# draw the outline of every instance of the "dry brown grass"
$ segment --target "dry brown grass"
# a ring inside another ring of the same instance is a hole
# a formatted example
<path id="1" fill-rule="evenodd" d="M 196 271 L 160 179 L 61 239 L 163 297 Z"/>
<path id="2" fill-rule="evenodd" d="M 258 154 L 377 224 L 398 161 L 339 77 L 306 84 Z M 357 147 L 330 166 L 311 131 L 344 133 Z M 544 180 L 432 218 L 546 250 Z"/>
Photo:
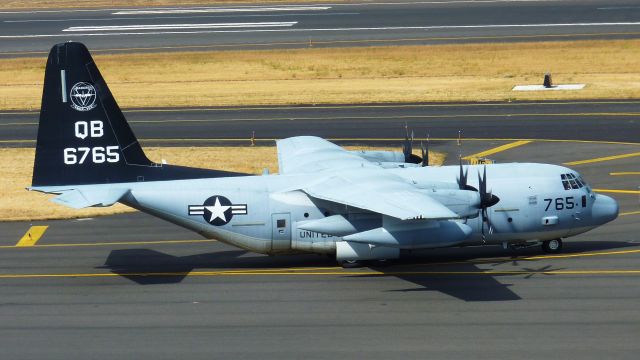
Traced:
<path id="1" fill-rule="evenodd" d="M 235 4 L 252 3 L 294 3 L 315 2 L 315 0 L 95 0 L 80 2 L 76 0 L 4 0 L 0 5 L 0 10 L 35 9 L 52 9 L 75 8 L 102 8 L 125 7 L 152 7 L 175 6 L 201 6 L 227 4 L 231 3 Z"/>
<path id="2" fill-rule="evenodd" d="M 476 44 L 450 45 L 280 50 L 97 55 L 96 61 L 122 107 L 148 107 L 282 104 L 447 101 L 481 101 L 515 99 L 640 98 L 640 40 L 607 40 L 546 43 Z M 35 109 L 39 107 L 45 60 L 41 59 L 0 59 L 0 109 Z M 555 83 L 587 83 L 583 91 L 511 92 L 513 85 L 542 83 L 542 74 L 551 70 Z"/>
<path id="3" fill-rule="evenodd" d="M 0 221 L 19 220 L 33 220 L 79 218 L 136 211 L 120 204 L 107 208 L 91 208 L 79 210 L 72 209 L 47 201 L 47 196 L 40 193 L 26 191 L 25 188 L 30 185 L 33 168 L 34 149 L 0 148 L 0 161 L 5 167 L 0 182 Z M 275 147 L 151 147 L 144 150 L 151 159 L 158 161 L 165 159 L 171 164 L 205 168 L 214 167 L 218 169 L 256 174 L 260 174 L 264 168 L 268 168 L 272 172 L 277 172 L 277 159 Z M 445 155 L 441 153 L 429 152 L 430 164 L 438 165 L 444 162 Z M 370 147 L 357 147 L 359 149 L 367 149 Z M 386 150 L 399 150 L 387 147 Z M 229 156 L 229 152 L 233 152 L 234 156 Z"/>

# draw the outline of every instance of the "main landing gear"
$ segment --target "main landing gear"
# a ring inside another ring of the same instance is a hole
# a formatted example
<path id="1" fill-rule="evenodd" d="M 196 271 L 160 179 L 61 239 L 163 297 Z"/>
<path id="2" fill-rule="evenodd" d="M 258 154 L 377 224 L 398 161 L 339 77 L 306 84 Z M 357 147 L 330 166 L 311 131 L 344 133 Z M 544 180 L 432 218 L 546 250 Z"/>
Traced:
<path id="1" fill-rule="evenodd" d="M 551 240 L 547 240 L 542 243 L 542 248 L 545 253 L 557 253 L 561 252 L 562 248 L 562 240 L 560 239 L 555 239 Z"/>
<path id="2" fill-rule="evenodd" d="M 371 267 L 384 267 L 390 265 L 390 260 L 384 259 L 378 259 L 374 260 L 345 260 L 340 262 L 340 265 L 344 268 L 359 268 L 368 266 Z"/>

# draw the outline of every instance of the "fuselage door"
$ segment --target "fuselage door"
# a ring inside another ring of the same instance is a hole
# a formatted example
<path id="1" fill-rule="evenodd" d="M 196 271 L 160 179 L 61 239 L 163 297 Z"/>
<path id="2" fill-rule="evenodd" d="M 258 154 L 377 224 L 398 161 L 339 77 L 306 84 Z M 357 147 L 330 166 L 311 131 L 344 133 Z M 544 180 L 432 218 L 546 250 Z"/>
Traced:
<path id="1" fill-rule="evenodd" d="M 290 249 L 291 243 L 291 228 L 290 213 L 276 213 L 272 215 L 272 250 L 285 250 Z"/>

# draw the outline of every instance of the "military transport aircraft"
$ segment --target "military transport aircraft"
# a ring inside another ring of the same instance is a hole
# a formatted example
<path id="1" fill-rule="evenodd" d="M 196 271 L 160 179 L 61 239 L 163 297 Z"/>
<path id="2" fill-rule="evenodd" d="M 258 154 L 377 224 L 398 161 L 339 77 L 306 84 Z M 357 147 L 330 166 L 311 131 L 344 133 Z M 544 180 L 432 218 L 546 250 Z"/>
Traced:
<path id="1" fill-rule="evenodd" d="M 342 264 L 399 258 L 401 250 L 479 245 L 528 246 L 541 244 L 546 252 L 560 252 L 563 238 L 582 233 L 616 219 L 619 206 L 614 199 L 594 192 L 576 171 L 556 165 L 529 163 L 493 164 L 481 166 L 426 166 L 426 150 L 421 157 L 411 154 L 411 144 L 405 142 L 404 152 L 376 151 L 348 151 L 319 137 L 301 136 L 276 141 L 280 173 L 260 176 L 155 163 L 147 158 L 107 86 L 86 47 L 81 43 L 69 42 L 53 46 L 47 61 L 31 190 L 59 195 L 51 201 L 74 208 L 110 206 L 118 202 L 192 230 L 202 235 L 254 252 L 268 254 L 313 253 L 333 255 Z"/>

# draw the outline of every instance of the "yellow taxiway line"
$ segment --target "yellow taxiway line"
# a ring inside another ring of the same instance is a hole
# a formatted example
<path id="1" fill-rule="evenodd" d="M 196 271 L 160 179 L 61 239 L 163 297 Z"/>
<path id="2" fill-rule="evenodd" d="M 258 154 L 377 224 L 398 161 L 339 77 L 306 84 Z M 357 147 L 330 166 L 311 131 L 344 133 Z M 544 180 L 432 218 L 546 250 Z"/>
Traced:
<path id="1" fill-rule="evenodd" d="M 301 271 L 282 269 L 284 270 L 267 272 L 251 270 L 198 271 L 182 272 L 142 272 L 120 273 L 67 273 L 45 274 L 0 274 L 0 279 L 60 278 L 127 277 L 157 277 L 186 276 L 216 277 L 225 276 L 258 276 L 262 275 L 275 276 L 318 276 L 322 275 L 339 276 L 415 276 L 419 275 L 426 276 L 484 276 L 517 275 L 533 275 L 537 274 L 544 275 L 640 275 L 640 269 L 626 269 L 622 270 L 606 269 L 560 270 L 540 271 L 518 270 L 451 271 L 400 271 L 346 270 Z"/>
<path id="2" fill-rule="evenodd" d="M 582 117 L 593 116 L 626 117 L 630 116 L 635 117 L 640 116 L 638 112 L 624 113 L 595 112 L 593 113 L 547 113 L 543 114 L 535 113 L 499 114 L 451 114 L 417 115 L 385 116 L 354 116 L 332 117 L 305 117 L 255 118 L 239 118 L 217 119 L 190 119 L 178 120 L 174 119 L 158 120 L 133 120 L 129 122 L 133 124 L 140 123 L 151 124 L 155 123 L 164 124 L 205 123 L 234 122 L 293 121 L 320 121 L 324 120 L 329 121 L 358 120 L 381 120 L 379 119 L 394 120 L 429 119 L 433 118 L 438 119 L 493 118 L 508 118 L 512 120 L 515 117 L 537 117 L 552 120 L 553 117 L 561 117 L 578 116 Z M 15 122 L 11 123 L 2 123 L 0 126 L 34 126 L 39 124 L 36 122 Z"/>
<path id="3" fill-rule="evenodd" d="M 14 247 L 34 247 L 37 241 L 41 238 L 49 226 L 31 226 L 25 234 L 18 242 Z"/>
<path id="4" fill-rule="evenodd" d="M 550 255 L 540 255 L 521 257 L 504 257 L 490 258 L 479 260 L 467 260 L 442 262 L 420 263 L 408 264 L 405 266 L 439 266 L 448 265 L 471 264 L 485 264 L 518 261 L 535 261 L 549 259 L 565 259 L 586 257 L 605 256 L 632 254 L 636 254 L 640 253 L 640 249 L 633 250 L 624 250 L 595 252 L 583 252 L 570 254 Z M 400 267 L 405 265 L 396 265 Z"/>
<path id="5" fill-rule="evenodd" d="M 389 270 L 391 271 L 365 269 L 359 270 L 350 270 L 339 267 L 297 267 L 299 268 L 249 269 L 240 269 L 213 271 L 156 272 L 100 273 L 71 273 L 37 274 L 0 274 L 0 279 L 33 278 L 63 278 L 116 277 L 123 276 L 140 277 L 199 276 L 222 276 L 285 275 L 319 275 L 352 276 L 370 275 L 381 276 L 400 276 L 423 275 L 435 276 L 476 275 L 533 275 L 537 274 L 550 275 L 640 275 L 640 269 L 602 269 L 560 270 L 539 271 L 533 270 L 490 270 L 468 271 L 404 270 Z M 481 261 L 466 261 L 418 264 L 406 264 L 411 267 L 468 263 L 477 264 L 507 261 L 533 261 L 547 259 L 554 259 L 635 254 L 640 253 L 640 249 L 624 250 L 556 255 L 546 255 L 515 258 L 494 258 Z"/>
<path id="6" fill-rule="evenodd" d="M 557 259 L 561 259 L 581 257 L 606 256 L 614 255 L 635 254 L 640 253 L 640 248 L 635 250 L 622 250 L 614 251 L 592 252 L 586 252 L 573 254 L 553 255 L 542 255 L 520 258 L 515 260 L 530 260 Z"/>
<path id="7" fill-rule="evenodd" d="M 564 165 L 568 165 L 569 166 L 587 164 L 591 163 L 608 161 L 626 158 L 640 156 L 640 152 L 637 152 L 633 153 L 625 154 L 610 156 L 602 157 L 590 159 L 575 161 L 564 163 Z"/>
<path id="8" fill-rule="evenodd" d="M 489 107 L 516 107 L 533 106 L 537 107 L 549 105 L 579 105 L 592 104 L 604 105 L 627 104 L 638 104 L 640 101 L 564 101 L 534 102 L 508 102 L 486 103 L 444 103 L 388 104 L 382 105 L 378 104 L 346 105 L 329 105 L 331 104 L 312 106 L 295 106 L 285 105 L 273 107 L 261 106 L 244 106 L 229 108 L 206 107 L 198 108 L 187 108 L 183 107 L 169 108 L 139 109 L 134 108 L 123 110 L 124 113 L 171 113 L 187 111 L 192 112 L 229 112 L 241 110 L 302 110 L 367 108 L 375 109 L 380 108 L 442 108 Z M 0 112 L 0 115 L 25 115 L 32 114 L 37 115 L 40 111 L 27 111 L 23 110 L 7 111 Z M 629 114 L 627 113 L 610 113 L 613 114 Z"/>
<path id="9" fill-rule="evenodd" d="M 475 142 L 484 141 L 525 141 L 538 142 L 561 143 L 605 144 L 614 145 L 621 145 L 640 146 L 640 142 L 628 142 L 616 141 L 594 140 L 556 139 L 529 138 L 531 139 L 517 138 L 462 138 L 461 141 L 471 141 Z M 140 142 L 155 142 L 159 143 L 174 142 L 191 142 L 195 143 L 210 142 L 237 142 L 245 141 L 249 142 L 251 138 L 140 138 Z M 326 138 L 330 141 L 363 142 L 403 141 L 402 138 Z M 17 143 L 35 143 L 35 140 L 0 140 L 0 144 L 4 143 L 8 144 Z M 429 138 L 430 141 L 458 141 L 458 138 L 453 137 L 451 138 Z M 255 142 L 273 142 L 280 139 L 274 138 L 256 138 Z M 426 141 L 427 138 L 416 137 L 414 140 L 419 141 Z"/>
<path id="10" fill-rule="evenodd" d="M 612 172 L 608 174 L 612 176 L 618 176 L 635 175 L 640 175 L 640 172 Z"/>
<path id="11" fill-rule="evenodd" d="M 629 194 L 640 194 L 640 190 L 636 190 L 618 189 L 593 189 L 593 191 L 601 193 L 610 193 Z"/>
<path id="12" fill-rule="evenodd" d="M 619 213 L 619 216 L 637 215 L 640 215 L 640 211 L 633 211 L 629 212 Z"/>
<path id="13" fill-rule="evenodd" d="M 462 159 L 467 160 L 474 158 L 480 158 L 495 154 L 501 152 L 528 144 L 532 142 L 531 140 L 520 140 L 506 144 L 490 149 L 474 154 L 463 157 Z"/>
<path id="14" fill-rule="evenodd" d="M 85 243 L 69 243 L 51 244 L 47 244 L 35 245 L 35 241 L 33 245 L 19 245 L 22 240 L 19 241 L 17 245 L 6 245 L 0 246 L 0 249 L 14 248 L 28 246 L 34 248 L 64 247 L 83 247 L 98 246 L 121 245 L 138 245 L 161 244 L 171 244 L 194 243 L 208 243 L 215 242 L 218 240 L 208 239 L 204 239 L 200 240 L 171 240 L 149 241 L 116 242 L 107 242 Z"/>

